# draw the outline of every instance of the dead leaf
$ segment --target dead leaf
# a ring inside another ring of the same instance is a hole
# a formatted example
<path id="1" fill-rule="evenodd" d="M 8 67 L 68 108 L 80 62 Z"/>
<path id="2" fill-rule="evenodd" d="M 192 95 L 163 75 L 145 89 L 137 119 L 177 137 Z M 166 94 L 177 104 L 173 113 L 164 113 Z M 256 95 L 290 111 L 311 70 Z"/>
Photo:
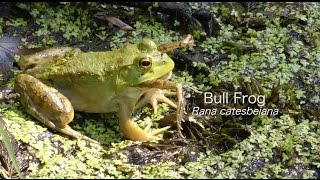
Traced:
<path id="1" fill-rule="evenodd" d="M 108 16 L 104 13 L 103 12 L 101 13 L 97 13 L 93 16 L 95 17 L 102 20 L 106 20 L 116 26 L 120 27 L 121 29 L 129 31 L 134 30 L 131 26 L 125 23 L 121 20 L 118 18 L 112 16 Z"/>

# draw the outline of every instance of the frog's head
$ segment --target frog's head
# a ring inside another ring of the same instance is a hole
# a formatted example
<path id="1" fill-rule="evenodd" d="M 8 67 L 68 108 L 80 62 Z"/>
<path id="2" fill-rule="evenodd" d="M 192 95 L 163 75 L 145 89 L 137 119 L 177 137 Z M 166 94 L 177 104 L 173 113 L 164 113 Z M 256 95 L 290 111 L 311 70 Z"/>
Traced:
<path id="1" fill-rule="evenodd" d="M 158 48 L 154 42 L 147 38 L 145 38 L 140 41 L 141 42 L 133 47 L 138 50 L 135 51 L 133 62 L 128 66 L 120 70 L 120 79 L 130 86 L 134 86 L 154 80 L 159 79 L 168 79 L 171 75 L 171 73 L 174 67 L 174 61 L 165 53 L 158 51 Z"/>

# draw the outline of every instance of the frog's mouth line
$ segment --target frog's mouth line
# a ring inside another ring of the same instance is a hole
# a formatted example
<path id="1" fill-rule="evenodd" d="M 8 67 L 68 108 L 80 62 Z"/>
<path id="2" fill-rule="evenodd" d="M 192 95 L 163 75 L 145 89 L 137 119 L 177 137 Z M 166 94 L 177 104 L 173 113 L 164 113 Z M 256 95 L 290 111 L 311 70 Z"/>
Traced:
<path id="1" fill-rule="evenodd" d="M 144 82 L 139 84 L 140 87 L 162 88 L 166 88 L 166 86 L 170 85 L 170 88 L 174 88 L 172 87 L 172 83 L 174 84 L 176 84 L 170 81 L 166 81 L 171 77 L 172 73 L 173 72 L 170 72 L 156 79 L 150 80 Z"/>
<path id="2" fill-rule="evenodd" d="M 158 79 L 164 80 L 168 80 L 171 76 L 172 75 L 172 71 L 170 71 L 170 72 L 159 78 Z"/>

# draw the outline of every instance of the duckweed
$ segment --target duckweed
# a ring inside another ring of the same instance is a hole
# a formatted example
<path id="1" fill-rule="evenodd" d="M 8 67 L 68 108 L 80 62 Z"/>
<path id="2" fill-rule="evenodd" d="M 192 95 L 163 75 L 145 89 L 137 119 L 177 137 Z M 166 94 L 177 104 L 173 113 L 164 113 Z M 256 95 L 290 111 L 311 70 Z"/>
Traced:
<path id="1" fill-rule="evenodd" d="M 250 18 L 263 18 L 265 27 L 261 29 L 240 26 L 242 14 L 223 6 L 207 6 L 202 3 L 192 3 L 191 9 L 205 8 L 214 14 L 221 28 L 218 37 L 208 37 L 203 41 L 196 42 L 206 56 L 205 61 L 196 68 L 206 66 L 210 67 L 210 74 L 206 76 L 202 74 L 194 77 L 184 70 L 174 74 L 174 81 L 179 82 L 190 92 L 201 92 L 206 91 L 225 82 L 232 82 L 240 76 L 256 78 L 268 93 L 274 82 L 280 81 L 279 104 L 273 104 L 273 107 L 285 106 L 288 111 L 282 111 L 278 117 L 257 116 L 253 117 L 251 124 L 246 125 L 251 135 L 226 152 L 218 155 L 209 152 L 200 152 L 197 162 L 187 162 L 183 165 L 172 162 L 160 162 L 156 164 L 136 165 L 128 164 L 125 156 L 120 154 L 118 159 L 109 159 L 107 155 L 139 142 L 121 140 L 116 124 L 116 119 L 111 114 L 97 118 L 75 117 L 84 124 L 75 125 L 74 128 L 97 139 L 102 145 L 93 145 L 81 140 L 74 140 L 63 136 L 59 133 L 49 130 L 24 112 L 19 103 L 9 105 L 4 103 L 0 103 L 0 114 L 8 125 L 8 129 L 17 140 L 28 145 L 34 154 L 36 161 L 30 163 L 28 167 L 28 178 L 176 178 L 319 178 L 320 160 L 319 117 L 312 119 L 307 116 L 295 117 L 293 112 L 299 112 L 308 102 L 319 104 L 319 77 L 319 32 L 320 7 L 318 3 L 289 3 L 285 6 L 281 4 L 265 3 L 263 13 L 248 12 Z M 58 42 L 50 36 L 57 32 L 66 42 L 76 38 L 84 40 L 90 36 L 95 23 L 89 21 L 88 11 L 77 6 L 72 6 L 68 3 L 59 8 L 51 8 L 45 3 L 19 3 L 20 8 L 28 10 L 38 26 L 35 31 L 35 35 L 43 38 L 43 45 L 51 45 Z M 126 42 L 133 43 L 144 36 L 149 36 L 159 44 L 181 39 L 179 33 L 165 28 L 162 24 L 149 21 L 147 16 L 142 15 L 133 23 L 136 30 L 129 32 L 118 30 L 112 37 L 110 43 L 110 49 L 121 47 Z M 6 26 L 26 26 L 26 20 L 17 19 L 6 21 Z M 220 55 L 225 55 L 226 59 L 209 64 Z M 297 20 L 285 24 L 282 16 Z M 233 16 L 237 23 L 230 24 L 226 20 Z M 157 119 L 162 115 L 156 115 L 150 119 Z M 48 15 L 40 19 L 46 10 Z M 166 113 L 166 105 L 160 113 Z M 67 16 L 65 20 L 60 19 Z M 272 11 L 272 15 L 267 14 Z"/>

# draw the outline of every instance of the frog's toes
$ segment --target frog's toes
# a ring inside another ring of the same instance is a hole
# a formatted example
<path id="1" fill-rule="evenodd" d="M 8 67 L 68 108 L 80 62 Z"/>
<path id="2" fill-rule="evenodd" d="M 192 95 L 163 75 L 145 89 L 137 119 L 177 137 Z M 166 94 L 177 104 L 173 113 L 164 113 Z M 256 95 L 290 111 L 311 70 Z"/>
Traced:
<path id="1" fill-rule="evenodd" d="M 145 133 L 147 134 L 148 140 L 159 140 L 160 138 L 156 136 L 164 132 L 170 128 L 170 126 L 167 126 L 150 132 L 149 133 L 152 123 L 149 123 L 145 129 L 144 130 Z"/>
<path id="2" fill-rule="evenodd" d="M 69 136 L 73 137 L 77 139 L 82 139 L 88 141 L 92 143 L 98 144 L 100 143 L 96 141 L 78 132 L 74 130 L 69 126 L 68 125 L 63 128 L 56 127 L 56 131 L 57 130 Z"/>
<path id="3" fill-rule="evenodd" d="M 140 108 L 149 103 L 152 107 L 155 114 L 157 113 L 157 104 L 158 102 L 162 102 L 167 104 L 176 109 L 177 107 L 178 106 L 164 95 L 170 96 L 175 95 L 176 95 L 176 92 L 171 92 L 166 90 L 156 89 L 149 89 L 139 101 L 136 105 L 135 108 L 136 109 Z"/>

